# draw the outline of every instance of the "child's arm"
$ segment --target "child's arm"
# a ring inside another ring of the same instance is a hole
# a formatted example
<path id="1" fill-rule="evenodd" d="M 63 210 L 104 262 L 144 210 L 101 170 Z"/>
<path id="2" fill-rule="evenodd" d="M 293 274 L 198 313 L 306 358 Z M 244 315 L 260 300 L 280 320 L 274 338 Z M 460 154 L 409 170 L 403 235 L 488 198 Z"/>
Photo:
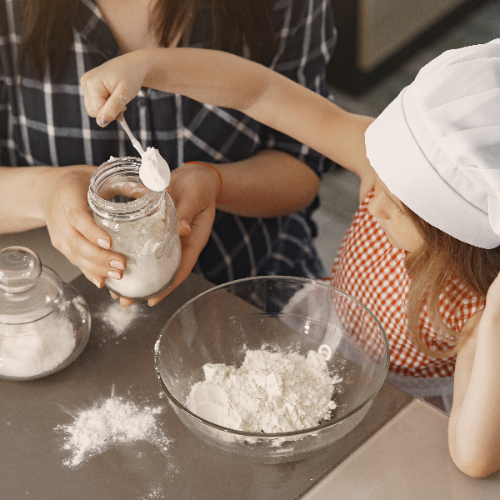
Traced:
<path id="1" fill-rule="evenodd" d="M 137 94 L 142 86 L 167 92 L 181 94 L 205 103 L 239 110 L 261 122 L 292 137 L 318 151 L 358 175 L 366 186 L 361 191 L 368 191 L 373 175 L 365 154 L 364 133 L 372 118 L 346 112 L 330 101 L 275 72 L 261 65 L 230 54 L 211 50 L 186 48 L 170 49 L 161 48 L 135 51 L 114 59 L 83 75 L 81 82 L 84 91 L 86 108 L 90 115 L 96 117 L 99 124 L 104 125 L 112 121 Z"/>
<path id="2" fill-rule="evenodd" d="M 500 469 L 500 273 L 488 290 L 486 306 L 480 317 L 471 337 L 460 351 L 457 360 L 455 376 L 454 401 L 449 423 L 449 440 L 450 452 L 455 463 L 465 473 L 474 477 L 485 477 Z"/>

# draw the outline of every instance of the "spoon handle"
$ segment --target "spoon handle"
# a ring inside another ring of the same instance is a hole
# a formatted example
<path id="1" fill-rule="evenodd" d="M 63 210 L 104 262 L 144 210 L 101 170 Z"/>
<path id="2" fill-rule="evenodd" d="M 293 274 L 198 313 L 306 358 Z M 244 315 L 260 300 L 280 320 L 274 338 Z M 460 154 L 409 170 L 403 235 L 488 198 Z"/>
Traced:
<path id="1" fill-rule="evenodd" d="M 142 157 L 145 153 L 144 150 L 138 140 L 135 138 L 126 122 L 124 117 L 122 113 L 120 113 L 117 117 L 118 122 L 119 122 L 130 139 L 133 145 Z"/>

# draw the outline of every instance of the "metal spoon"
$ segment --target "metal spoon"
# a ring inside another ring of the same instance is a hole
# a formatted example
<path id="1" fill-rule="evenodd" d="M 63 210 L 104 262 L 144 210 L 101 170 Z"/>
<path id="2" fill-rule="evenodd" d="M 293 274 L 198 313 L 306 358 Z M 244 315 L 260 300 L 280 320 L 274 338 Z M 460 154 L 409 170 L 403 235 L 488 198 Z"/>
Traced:
<path id="1" fill-rule="evenodd" d="M 117 121 L 119 122 L 130 139 L 133 145 L 142 157 L 145 153 L 145 152 L 138 140 L 135 138 L 130 129 L 123 115 L 123 113 L 120 113 L 117 117 Z"/>

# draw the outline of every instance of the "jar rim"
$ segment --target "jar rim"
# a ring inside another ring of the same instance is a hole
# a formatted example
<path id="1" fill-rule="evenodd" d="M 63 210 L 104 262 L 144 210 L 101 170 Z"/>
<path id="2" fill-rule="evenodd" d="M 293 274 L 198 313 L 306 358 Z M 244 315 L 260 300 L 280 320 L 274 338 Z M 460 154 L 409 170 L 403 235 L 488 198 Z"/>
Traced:
<path id="1" fill-rule="evenodd" d="M 141 158 L 128 157 L 112 157 L 97 168 L 92 175 L 90 180 L 87 199 L 90 209 L 101 217 L 110 220 L 115 220 L 119 221 L 128 220 L 135 220 L 156 211 L 160 205 L 165 195 L 165 191 L 155 191 L 149 190 L 144 194 L 138 198 L 131 201 L 119 202 L 107 200 L 98 195 L 99 188 L 108 180 L 114 177 L 118 178 L 121 177 L 126 178 L 146 188 L 140 179 L 139 174 L 139 168 L 141 164 Z"/>

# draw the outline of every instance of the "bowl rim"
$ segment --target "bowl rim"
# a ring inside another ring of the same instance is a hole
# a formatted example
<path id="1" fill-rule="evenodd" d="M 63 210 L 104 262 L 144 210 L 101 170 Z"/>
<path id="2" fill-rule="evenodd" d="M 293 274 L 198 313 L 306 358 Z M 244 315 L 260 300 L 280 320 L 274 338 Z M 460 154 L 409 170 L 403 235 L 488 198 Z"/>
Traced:
<path id="1" fill-rule="evenodd" d="M 269 275 L 244 278 L 227 282 L 213 287 L 197 295 L 178 308 L 167 321 L 160 333 L 154 345 L 154 367 L 160 385 L 171 403 L 195 420 L 207 426 L 223 432 L 250 438 L 265 438 L 274 439 L 311 434 L 333 426 L 345 420 L 372 401 L 378 393 L 386 379 L 389 367 L 390 357 L 390 349 L 388 340 L 385 330 L 375 314 L 356 298 L 347 293 L 320 280 L 290 276 Z M 353 409 L 341 417 L 326 422 L 317 426 L 295 431 L 276 433 L 254 432 L 242 431 L 222 426 L 207 420 L 197 415 L 175 398 L 169 390 L 163 380 L 158 367 L 159 347 L 162 337 L 170 324 L 179 313 L 194 302 L 209 293 L 249 281 L 269 281 L 271 280 L 290 280 L 298 282 L 323 286 L 334 290 L 354 301 L 364 309 L 374 319 L 382 334 L 385 348 L 385 355 L 384 376 L 379 381 L 374 390 L 360 403 Z"/>

